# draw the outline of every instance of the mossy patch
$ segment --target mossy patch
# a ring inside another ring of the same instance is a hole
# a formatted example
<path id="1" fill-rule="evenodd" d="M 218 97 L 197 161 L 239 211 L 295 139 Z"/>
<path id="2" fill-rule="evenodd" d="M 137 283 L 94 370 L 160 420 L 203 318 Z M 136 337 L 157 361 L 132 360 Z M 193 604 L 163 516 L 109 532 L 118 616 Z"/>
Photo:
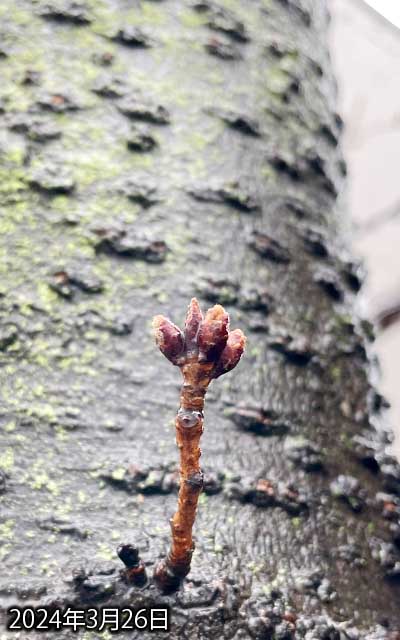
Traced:
<path id="1" fill-rule="evenodd" d="M 14 454 L 13 449 L 9 448 L 7 448 L 4 452 L 0 454 L 0 469 L 1 469 L 6 472 L 6 473 L 11 471 L 14 465 Z"/>

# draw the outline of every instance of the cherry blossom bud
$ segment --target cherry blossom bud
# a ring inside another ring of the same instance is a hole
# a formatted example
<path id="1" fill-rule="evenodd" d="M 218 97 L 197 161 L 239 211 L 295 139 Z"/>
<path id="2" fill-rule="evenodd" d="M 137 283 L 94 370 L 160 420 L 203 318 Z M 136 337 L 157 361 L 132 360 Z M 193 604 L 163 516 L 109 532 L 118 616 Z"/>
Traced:
<path id="1" fill-rule="evenodd" d="M 214 372 L 213 377 L 216 378 L 235 368 L 244 352 L 246 341 L 246 337 L 240 329 L 236 329 L 236 330 L 229 332 L 227 343 L 221 355 Z"/>
<path id="2" fill-rule="evenodd" d="M 189 355 L 197 352 L 197 338 L 200 327 L 203 320 L 203 315 L 199 306 L 199 304 L 196 298 L 193 297 L 188 308 L 185 325 L 185 343 L 187 354 Z"/>
<path id="3" fill-rule="evenodd" d="M 164 356 L 174 364 L 178 364 L 178 360 L 183 351 L 184 345 L 184 339 L 181 330 L 168 319 L 161 315 L 158 315 L 154 317 L 152 324 L 154 332 L 156 343 Z"/>
<path id="4" fill-rule="evenodd" d="M 204 321 L 200 327 L 198 335 L 199 357 L 199 361 L 208 362 L 217 361 L 227 342 L 228 337 L 229 317 L 221 305 L 216 305 L 207 311 Z"/>

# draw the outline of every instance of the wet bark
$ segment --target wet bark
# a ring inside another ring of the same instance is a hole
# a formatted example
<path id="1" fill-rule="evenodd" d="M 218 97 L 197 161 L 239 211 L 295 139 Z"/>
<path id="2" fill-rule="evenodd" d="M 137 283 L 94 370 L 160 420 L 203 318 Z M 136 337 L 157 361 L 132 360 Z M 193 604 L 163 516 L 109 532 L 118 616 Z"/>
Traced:
<path id="1" fill-rule="evenodd" d="M 398 638 L 400 589 L 399 464 L 384 452 L 383 402 L 370 383 L 370 328 L 354 313 L 360 278 L 345 245 L 345 219 L 339 197 L 345 171 L 339 145 L 341 122 L 334 112 L 335 92 L 327 51 L 327 16 L 325 2 L 292 0 L 127 2 L 112 0 L 82 4 L 4 0 L 1 4 L 1 145 L 0 362 L 1 366 L 0 533 L 0 602 L 2 613 L 12 604 L 81 603 L 146 605 L 167 602 L 171 607 L 171 638 Z M 161 359 L 152 339 L 150 319 L 159 312 L 180 324 L 193 294 L 203 303 L 222 303 L 249 338 L 246 356 L 229 378 L 211 386 L 207 399 L 202 446 L 204 490 L 195 526 L 196 549 L 183 591 L 163 598 L 151 583 L 142 590 L 120 579 L 116 547 L 122 543 L 138 546 L 148 574 L 169 547 L 169 520 L 176 506 L 178 457 L 172 424 L 179 400 L 180 375 Z"/>

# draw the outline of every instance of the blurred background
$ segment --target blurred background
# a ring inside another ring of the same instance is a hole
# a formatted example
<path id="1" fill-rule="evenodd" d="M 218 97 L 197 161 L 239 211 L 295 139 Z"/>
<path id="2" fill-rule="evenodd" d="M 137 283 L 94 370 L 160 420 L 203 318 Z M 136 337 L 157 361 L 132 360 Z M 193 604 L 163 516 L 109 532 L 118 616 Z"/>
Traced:
<path id="1" fill-rule="evenodd" d="M 363 312 L 380 327 L 375 348 L 380 361 L 381 377 L 379 388 L 391 404 L 387 417 L 395 433 L 394 451 L 400 457 L 400 187 L 400 0 L 329 0 L 332 19 L 330 48 L 339 88 L 339 111 L 345 122 L 343 145 L 349 173 L 347 198 L 352 217 L 354 252 L 363 259 L 367 272 L 367 281 L 363 290 Z"/>

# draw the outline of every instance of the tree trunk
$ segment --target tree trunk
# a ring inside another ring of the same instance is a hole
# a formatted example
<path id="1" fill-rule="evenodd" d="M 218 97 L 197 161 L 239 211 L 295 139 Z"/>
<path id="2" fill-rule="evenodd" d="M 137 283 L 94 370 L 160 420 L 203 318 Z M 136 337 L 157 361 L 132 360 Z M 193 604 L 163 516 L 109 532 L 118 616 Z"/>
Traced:
<path id="1" fill-rule="evenodd" d="M 9 605 L 83 603 L 144 605 L 170 603 L 172 638 L 398 638 L 400 566 L 400 469 L 383 450 L 388 437 L 379 414 L 384 402 L 369 383 L 369 328 L 354 315 L 354 294 L 360 287 L 359 273 L 346 252 L 341 208 L 336 201 L 345 170 L 339 146 L 340 120 L 333 110 L 335 93 L 327 50 L 326 2 L 293 0 L 146 1 L 106 0 L 94 2 L 3 0 L 1 8 L 1 208 L 2 212 L 0 356 L 2 379 L 0 474 L 1 605 L 4 616 Z M 163 359 L 154 344 L 149 322 L 159 312 L 181 325 L 191 296 L 196 295 L 204 308 L 219 301 L 248 336 L 247 353 L 234 372 L 213 383 L 207 398 L 202 449 L 205 484 L 195 525 L 196 550 L 184 588 L 174 595 L 162 597 L 151 582 L 143 589 L 127 586 L 119 577 L 120 563 L 114 549 L 122 542 L 137 544 L 149 574 L 170 545 L 169 519 L 176 508 L 178 459 L 173 423 L 179 398 L 179 372 Z"/>

